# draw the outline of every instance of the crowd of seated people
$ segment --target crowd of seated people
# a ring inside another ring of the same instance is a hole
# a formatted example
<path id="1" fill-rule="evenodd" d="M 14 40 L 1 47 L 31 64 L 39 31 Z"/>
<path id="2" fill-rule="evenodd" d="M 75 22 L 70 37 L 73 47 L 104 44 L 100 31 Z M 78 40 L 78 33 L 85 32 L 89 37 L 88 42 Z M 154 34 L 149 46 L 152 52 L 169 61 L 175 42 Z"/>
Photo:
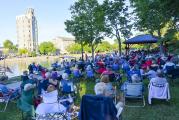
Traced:
<path id="1" fill-rule="evenodd" d="M 114 97 L 119 90 L 111 83 L 116 79 L 116 74 L 117 74 L 123 75 L 124 78 L 128 78 L 123 82 L 122 86 L 117 86 L 117 88 L 120 88 L 120 91 L 124 91 L 126 88 L 126 83 L 139 83 L 143 85 L 143 79 L 148 78 L 146 79 L 150 81 L 161 82 L 167 82 L 167 80 L 164 76 L 169 66 L 174 66 L 174 70 L 176 67 L 176 59 L 174 63 L 172 60 L 173 56 L 163 56 L 157 53 L 153 53 L 147 54 L 143 51 L 135 51 L 137 52 L 132 52 L 127 56 L 123 55 L 119 56 L 119 55 L 115 53 L 109 54 L 102 54 L 104 55 L 97 54 L 93 62 L 90 57 L 85 61 L 79 60 L 81 61 L 72 61 L 70 62 L 64 61 L 61 63 L 56 63 L 52 66 L 55 67 L 51 69 L 43 68 L 41 65 L 33 63 L 28 67 L 29 73 L 25 70 L 21 78 L 22 80 L 21 88 L 25 96 L 27 95 L 26 93 L 30 90 L 32 96 L 35 96 L 33 92 L 34 87 L 37 91 L 37 96 L 42 97 L 43 101 L 38 103 L 40 106 L 42 106 L 45 99 L 44 94 L 54 91 L 67 89 L 68 87 L 64 88 L 64 86 L 70 86 L 71 91 L 75 91 L 74 83 L 74 79 L 80 78 L 81 76 L 85 76 L 84 79 L 97 77 L 96 76 L 97 73 L 100 77 L 100 81 L 99 79 L 94 87 L 96 95 L 102 95 L 110 97 Z M 123 103 L 119 103 L 121 104 L 117 106 L 123 107 Z M 33 103 L 27 102 L 30 107 Z M 63 72 L 58 69 L 59 65 Z M 30 95 L 31 102 L 33 101 Z M 55 100 L 57 96 L 55 93 Z M 62 105 L 66 108 L 68 106 Z M 70 78 L 71 75 L 74 78 Z M 29 114 L 32 116 L 34 114 Z M 121 70 L 123 73 L 121 74 Z M 143 89 L 144 91 L 144 86 Z M 38 109 L 38 105 L 37 106 Z"/>

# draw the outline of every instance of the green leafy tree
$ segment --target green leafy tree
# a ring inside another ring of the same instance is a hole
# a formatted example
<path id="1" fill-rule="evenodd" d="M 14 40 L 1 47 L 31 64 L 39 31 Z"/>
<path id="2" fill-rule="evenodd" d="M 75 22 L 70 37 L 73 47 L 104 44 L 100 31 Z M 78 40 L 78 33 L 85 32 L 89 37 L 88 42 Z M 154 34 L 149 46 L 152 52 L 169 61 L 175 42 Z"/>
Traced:
<path id="1" fill-rule="evenodd" d="M 13 43 L 9 40 L 5 40 L 3 43 L 4 48 L 11 49 L 13 48 Z"/>
<path id="2" fill-rule="evenodd" d="M 159 4 L 163 15 L 164 17 L 172 21 L 173 23 L 173 27 L 177 28 L 178 29 L 179 29 L 179 25 L 176 23 L 179 22 L 179 6 L 178 8 L 179 4 L 179 0 L 156 0 L 161 4 Z"/>
<path id="3" fill-rule="evenodd" d="M 72 5 L 70 9 L 72 14 L 71 21 L 67 21 L 65 25 L 72 24 L 69 26 L 73 26 L 72 29 L 68 30 L 66 30 L 73 34 L 76 38 L 76 39 L 80 41 L 79 43 L 82 44 L 80 43 L 88 44 L 91 48 L 93 61 L 94 59 L 94 53 L 97 46 L 101 41 L 102 38 L 103 40 L 104 33 L 103 35 L 104 29 L 104 12 L 102 8 L 102 6 L 100 6 L 97 0 L 80 0 L 76 2 Z M 67 29 L 69 28 L 67 25 Z"/>
<path id="4" fill-rule="evenodd" d="M 39 47 L 39 49 L 40 53 L 46 55 L 47 54 L 54 53 L 56 50 L 56 48 L 55 48 L 53 43 L 51 42 L 42 42 Z"/>
<path id="5" fill-rule="evenodd" d="M 28 54 L 28 50 L 26 49 L 18 49 L 18 54 L 20 55 L 24 55 Z"/>
<path id="6" fill-rule="evenodd" d="M 35 51 L 31 51 L 33 52 L 28 52 L 28 56 L 32 57 L 36 57 L 37 55 Z"/>
<path id="7" fill-rule="evenodd" d="M 81 47 L 80 44 L 76 43 L 72 44 L 67 47 L 67 51 L 70 53 L 79 53 L 81 51 Z"/>
<path id="8" fill-rule="evenodd" d="M 17 50 L 17 48 L 14 44 L 13 46 L 13 42 L 9 40 L 5 40 L 3 43 L 3 47 L 9 50 L 10 51 L 16 52 Z"/>
<path id="9" fill-rule="evenodd" d="M 78 42 L 81 47 L 80 51 L 81 49 L 82 59 L 83 61 L 84 59 L 84 54 L 83 56 L 84 50 L 84 46 L 86 43 L 84 40 L 84 36 L 85 26 L 83 26 L 84 22 L 83 24 L 83 16 L 79 16 L 73 15 L 72 19 L 73 20 L 67 20 L 65 23 L 66 27 L 66 31 L 70 33 L 74 36 L 75 36 L 75 41 L 77 44 Z M 75 48 L 68 48 L 72 50 L 69 51 L 77 49 Z M 73 14 L 73 7 L 71 7 L 72 12 L 71 13 Z M 78 49 L 79 47 L 76 46 Z M 73 47 L 74 47 L 74 46 L 70 46 Z M 79 52 L 79 49 L 78 50 Z"/>
<path id="10" fill-rule="evenodd" d="M 70 53 L 81 53 L 82 52 L 81 49 L 81 45 L 77 43 L 73 43 L 75 44 L 72 44 L 67 47 L 67 51 Z M 89 46 L 88 45 L 84 45 L 83 48 L 84 49 L 83 52 L 87 52 L 91 53 L 91 50 Z"/>
<path id="11" fill-rule="evenodd" d="M 112 50 L 112 46 L 109 42 L 105 41 L 103 41 L 103 42 L 99 44 L 96 50 L 97 51 L 104 52 L 111 51 Z"/>
<path id="12" fill-rule="evenodd" d="M 105 0 L 103 4 L 103 8 L 105 12 L 105 23 L 107 35 L 112 37 L 115 36 L 118 42 L 118 49 L 121 56 L 122 47 L 121 46 L 121 39 L 124 38 L 124 39 L 128 38 L 131 34 L 131 32 L 130 32 L 132 27 L 130 23 L 129 14 L 127 11 L 128 11 L 128 6 L 125 5 L 125 1 L 123 0 Z"/>
<path id="13" fill-rule="evenodd" d="M 134 11 L 137 17 L 136 20 L 136 27 L 141 31 L 147 31 L 151 34 L 154 34 L 158 36 L 160 45 L 160 49 L 161 53 L 164 53 L 163 49 L 163 45 L 164 41 L 162 38 L 163 37 L 162 33 L 162 29 L 166 27 L 167 24 L 170 20 L 170 18 L 166 17 L 163 13 L 163 9 L 164 9 L 161 5 L 161 4 L 160 0 L 131 0 L 132 4 L 133 7 L 135 8 Z"/>

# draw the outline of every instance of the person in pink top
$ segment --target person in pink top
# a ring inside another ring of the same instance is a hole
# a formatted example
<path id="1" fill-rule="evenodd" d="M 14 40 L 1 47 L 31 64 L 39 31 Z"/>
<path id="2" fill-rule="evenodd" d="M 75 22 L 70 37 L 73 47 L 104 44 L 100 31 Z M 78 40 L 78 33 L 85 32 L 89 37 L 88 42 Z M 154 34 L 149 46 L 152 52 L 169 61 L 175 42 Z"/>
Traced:
<path id="1" fill-rule="evenodd" d="M 109 75 L 114 73 L 109 66 L 107 66 L 105 71 L 103 71 L 102 75 Z"/>

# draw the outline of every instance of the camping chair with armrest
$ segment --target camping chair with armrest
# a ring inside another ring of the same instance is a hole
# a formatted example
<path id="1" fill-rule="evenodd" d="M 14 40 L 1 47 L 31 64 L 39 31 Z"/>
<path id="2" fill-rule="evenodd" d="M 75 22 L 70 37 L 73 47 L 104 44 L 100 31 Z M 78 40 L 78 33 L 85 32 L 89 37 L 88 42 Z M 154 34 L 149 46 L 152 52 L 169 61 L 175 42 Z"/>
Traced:
<path id="1" fill-rule="evenodd" d="M 166 73 L 167 75 L 171 75 L 174 69 L 175 69 L 174 65 L 172 66 L 166 66 Z"/>
<path id="2" fill-rule="evenodd" d="M 170 76 L 167 77 L 172 81 L 170 82 L 174 83 L 174 80 L 178 80 L 176 79 L 179 78 L 179 68 L 176 68 L 172 70 L 168 73 L 170 74 L 166 74 Z M 174 85 L 175 84 L 173 84 L 173 85 Z"/>
<path id="3" fill-rule="evenodd" d="M 71 119 L 70 120 L 76 117 L 75 115 L 74 117 L 74 112 L 70 113 L 69 114 L 68 109 L 64 104 L 63 106 L 63 102 L 67 101 L 71 101 L 68 99 L 59 99 L 58 96 L 58 91 L 56 90 L 48 93 L 44 93 L 43 96 L 43 103 L 42 103 L 37 106 L 36 113 L 36 120 L 67 120 Z"/>
<path id="4" fill-rule="evenodd" d="M 112 66 L 112 70 L 116 72 L 119 72 L 120 68 L 118 64 L 113 64 Z"/>
<path id="5" fill-rule="evenodd" d="M 87 70 L 86 73 L 87 80 L 89 78 L 90 79 L 94 79 L 94 74 L 93 70 Z"/>
<path id="6" fill-rule="evenodd" d="M 73 70 L 73 77 L 76 78 L 80 78 L 81 76 L 81 74 L 79 70 Z"/>
<path id="7" fill-rule="evenodd" d="M 124 90 L 124 105 L 127 107 L 145 107 L 145 99 L 143 93 L 143 85 L 140 81 L 140 83 L 126 83 L 126 88 Z M 133 99 L 142 99 L 143 105 L 127 105 L 126 102 L 126 98 Z"/>
<path id="8" fill-rule="evenodd" d="M 31 89 L 27 91 L 22 90 L 20 98 L 17 102 L 17 107 L 21 110 L 22 114 L 22 119 L 24 120 L 25 118 L 25 120 L 33 118 L 35 114 L 34 113 L 34 102 L 33 104 L 34 100 L 34 91 L 35 90 Z"/>
<path id="9" fill-rule="evenodd" d="M 82 77 L 82 75 L 80 71 L 81 70 L 73 70 L 73 79 L 75 83 L 78 83 L 79 82 L 81 77 Z"/>
<path id="10" fill-rule="evenodd" d="M 136 74 L 140 77 L 141 77 L 140 70 L 131 70 L 127 72 L 127 81 L 128 79 L 131 83 L 132 79 L 131 76 L 135 74 Z"/>
<path id="11" fill-rule="evenodd" d="M 19 93 L 19 89 L 14 90 L 10 90 L 6 88 L 2 89 L 4 88 L 0 88 L 0 103 L 1 103 L 5 104 L 2 110 L 0 110 L 0 112 L 5 112 L 7 108 L 9 102 L 14 100 L 18 98 L 19 98 L 20 94 Z"/>
<path id="12" fill-rule="evenodd" d="M 110 97 L 103 96 L 99 95 L 83 95 L 81 103 L 79 116 L 79 120 L 121 120 L 121 115 L 122 109 L 118 115 L 118 112 L 115 106 L 112 98 Z"/>
<path id="13" fill-rule="evenodd" d="M 76 91 L 75 87 L 72 81 L 68 80 L 70 81 L 67 81 L 63 84 L 62 84 L 59 86 L 62 94 L 64 96 L 68 95 L 70 97 L 75 95 Z"/>

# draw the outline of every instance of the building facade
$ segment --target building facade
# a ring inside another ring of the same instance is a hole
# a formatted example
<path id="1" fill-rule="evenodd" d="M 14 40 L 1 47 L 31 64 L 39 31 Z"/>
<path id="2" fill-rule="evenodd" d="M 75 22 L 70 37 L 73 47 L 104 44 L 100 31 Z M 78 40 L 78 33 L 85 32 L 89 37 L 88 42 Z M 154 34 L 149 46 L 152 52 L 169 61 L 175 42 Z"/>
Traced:
<path id="1" fill-rule="evenodd" d="M 74 38 L 64 37 L 56 37 L 56 38 L 52 40 L 52 42 L 55 46 L 60 52 L 61 53 L 67 53 L 67 52 L 66 48 L 70 45 L 74 43 L 75 43 L 75 39 Z"/>
<path id="2" fill-rule="evenodd" d="M 27 49 L 27 50 L 32 52 L 33 51 L 37 52 L 38 50 L 38 31 L 37 22 L 36 18 L 34 14 L 34 9 L 30 8 L 28 8 L 25 13 L 26 14 L 22 15 L 16 16 L 16 20 L 17 34 L 17 41 L 18 49 Z"/>

